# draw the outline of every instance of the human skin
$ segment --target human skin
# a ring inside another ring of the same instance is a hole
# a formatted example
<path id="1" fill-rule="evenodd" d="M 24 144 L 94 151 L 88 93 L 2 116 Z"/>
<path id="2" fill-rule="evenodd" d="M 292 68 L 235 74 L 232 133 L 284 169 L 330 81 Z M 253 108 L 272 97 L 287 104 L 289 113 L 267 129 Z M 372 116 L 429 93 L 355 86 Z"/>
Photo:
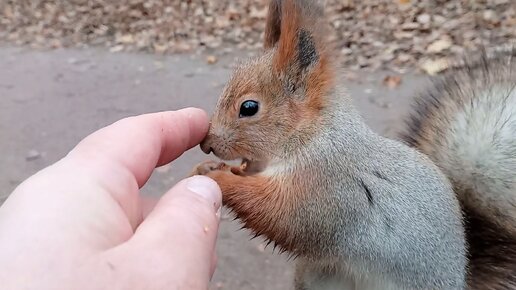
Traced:
<path id="1" fill-rule="evenodd" d="M 13 192 L 0 209 L 0 279 L 3 289 L 207 289 L 215 266 L 214 250 L 220 216 L 221 198 L 220 189 L 214 181 L 206 177 L 196 176 L 181 181 L 155 202 L 141 197 L 140 189 L 149 178 L 155 167 L 169 163 L 200 142 L 207 132 L 209 123 L 206 113 L 199 109 L 189 108 L 181 110 L 142 115 L 121 120 L 94 133 L 84 139 L 64 158 L 27 179 Z"/>

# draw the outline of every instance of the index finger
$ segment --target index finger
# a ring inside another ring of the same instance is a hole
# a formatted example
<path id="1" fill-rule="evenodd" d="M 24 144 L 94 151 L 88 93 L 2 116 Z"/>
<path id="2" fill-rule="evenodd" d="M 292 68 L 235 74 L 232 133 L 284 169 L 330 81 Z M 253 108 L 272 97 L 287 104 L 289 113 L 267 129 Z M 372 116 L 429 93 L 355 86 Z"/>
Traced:
<path id="1" fill-rule="evenodd" d="M 190 108 L 181 110 L 156 113 L 137 116 L 123 119 L 92 134 L 79 143 L 65 159 L 75 170 L 85 173 L 81 177 L 86 178 L 100 190 L 108 193 L 120 206 L 134 228 L 143 219 L 142 202 L 138 191 L 147 181 L 156 166 L 165 164 L 177 158 L 185 151 L 199 143 L 207 133 L 209 123 L 206 113 L 199 109 Z"/>
<path id="2" fill-rule="evenodd" d="M 139 187 L 143 186 L 156 166 L 166 164 L 180 156 L 185 151 L 200 143 L 208 131 L 208 118 L 204 110 L 193 108 L 155 113 L 126 118 L 95 132 L 83 140 L 69 153 L 68 157 L 81 160 L 81 165 L 93 169 L 98 169 L 98 172 L 110 172 L 108 183 L 116 182 L 112 177 L 117 177 L 120 170 L 127 171 L 133 176 Z M 101 178 L 107 175 L 103 174 Z"/>

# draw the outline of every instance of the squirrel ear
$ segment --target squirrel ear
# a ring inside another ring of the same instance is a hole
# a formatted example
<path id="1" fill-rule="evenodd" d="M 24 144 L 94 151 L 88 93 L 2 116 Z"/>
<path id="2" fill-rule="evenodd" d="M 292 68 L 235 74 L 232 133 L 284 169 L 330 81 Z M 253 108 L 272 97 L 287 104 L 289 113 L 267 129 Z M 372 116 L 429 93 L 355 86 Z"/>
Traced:
<path id="1" fill-rule="evenodd" d="M 312 36 L 309 31 L 302 29 L 298 32 L 297 47 L 297 61 L 299 65 L 299 69 L 304 70 L 309 66 L 317 61 L 319 57 L 314 40 Z"/>
<path id="2" fill-rule="evenodd" d="M 277 17 L 276 26 L 267 23 L 268 27 L 266 34 L 269 40 L 273 39 L 274 37 L 279 38 L 277 51 L 275 57 L 274 64 L 276 69 L 280 71 L 285 71 L 290 70 L 293 74 L 298 74 L 304 71 L 312 65 L 318 62 L 322 54 L 324 32 L 321 20 L 323 17 L 323 9 L 315 1 L 301 0 L 285 0 L 283 1 L 272 1 L 276 4 L 271 3 L 271 6 L 279 6 L 279 2 L 283 2 L 281 8 L 275 7 L 275 14 L 281 13 L 281 17 Z M 272 14 L 268 13 L 270 19 Z"/>
<path id="3" fill-rule="evenodd" d="M 279 40 L 281 31 L 281 0 L 271 0 L 268 9 L 268 13 L 266 21 L 265 35 L 264 40 L 264 48 L 267 49 L 274 47 Z"/>

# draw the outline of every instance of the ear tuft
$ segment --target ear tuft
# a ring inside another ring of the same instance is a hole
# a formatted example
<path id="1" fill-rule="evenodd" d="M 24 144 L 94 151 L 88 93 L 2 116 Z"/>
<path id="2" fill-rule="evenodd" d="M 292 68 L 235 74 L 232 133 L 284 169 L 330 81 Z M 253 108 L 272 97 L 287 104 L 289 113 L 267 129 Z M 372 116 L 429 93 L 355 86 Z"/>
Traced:
<path id="1" fill-rule="evenodd" d="M 280 38 L 281 30 L 281 0 L 271 0 L 269 5 L 266 23 L 264 42 L 264 48 L 267 49 L 274 47 Z"/>
<path id="2" fill-rule="evenodd" d="M 275 68 L 280 71 L 295 67 L 300 70 L 308 68 L 322 58 L 322 54 L 326 51 L 320 51 L 327 45 L 324 43 L 325 37 L 324 12 L 318 1 L 298 0 L 285 0 L 281 1 L 272 1 L 277 5 L 281 5 L 281 8 L 276 12 L 281 13 L 279 23 L 275 28 L 281 30 L 274 35 L 279 36 L 275 58 Z M 269 31 L 267 35 L 272 36 L 272 26 L 269 24 Z"/>
<path id="3" fill-rule="evenodd" d="M 303 70 L 312 64 L 316 62 L 319 58 L 314 40 L 310 33 L 304 29 L 300 29 L 298 36 L 298 56 L 299 68 Z"/>
<path id="4" fill-rule="evenodd" d="M 295 0 L 284 0 L 280 2 L 282 6 L 281 11 L 281 17 L 280 34 L 277 51 L 275 58 L 275 68 L 281 71 L 294 64 L 298 46 L 297 43 L 298 37 L 301 27 L 301 22 L 303 18 L 301 8 Z"/>
<path id="5" fill-rule="evenodd" d="M 317 102 L 317 96 L 323 95 L 333 83 L 334 71 L 331 57 L 333 53 L 326 41 L 327 26 L 324 17 L 324 9 L 317 0 L 287 0 L 277 1 L 273 0 L 274 4 L 271 3 L 271 7 L 276 7 L 270 12 L 267 33 L 268 45 L 273 45 L 275 49 L 273 57 L 273 68 L 280 78 L 286 91 L 293 93 L 300 87 L 304 93 L 298 95 L 309 96 L 315 100 L 315 107 L 320 107 Z M 282 14 L 278 18 L 273 18 L 274 13 Z M 271 19 L 278 21 L 273 23 Z"/>

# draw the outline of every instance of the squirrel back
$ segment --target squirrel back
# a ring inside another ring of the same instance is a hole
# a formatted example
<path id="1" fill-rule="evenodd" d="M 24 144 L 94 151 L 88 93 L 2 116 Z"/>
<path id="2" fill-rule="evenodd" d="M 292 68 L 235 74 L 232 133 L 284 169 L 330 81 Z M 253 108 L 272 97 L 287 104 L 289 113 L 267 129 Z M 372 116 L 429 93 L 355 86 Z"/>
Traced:
<path id="1" fill-rule="evenodd" d="M 435 79 L 431 88 L 424 91 L 415 104 L 415 110 L 408 122 L 408 130 L 403 135 L 403 139 L 410 145 L 427 155 L 445 174 L 451 182 L 464 211 L 469 258 L 469 289 L 488 290 L 516 289 L 516 50 L 489 55 L 484 52 L 478 60 L 468 62 Z"/>

